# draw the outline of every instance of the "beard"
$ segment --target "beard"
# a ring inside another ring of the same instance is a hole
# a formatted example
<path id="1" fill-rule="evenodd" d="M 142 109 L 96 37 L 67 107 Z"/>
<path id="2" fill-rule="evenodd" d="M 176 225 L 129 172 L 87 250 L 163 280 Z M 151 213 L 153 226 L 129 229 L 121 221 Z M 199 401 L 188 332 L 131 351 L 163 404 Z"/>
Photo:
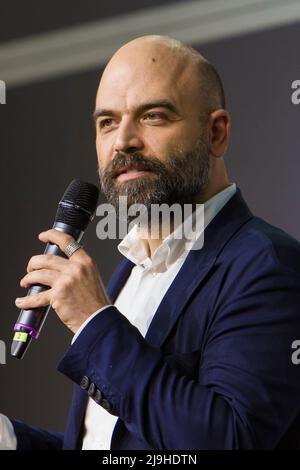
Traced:
<path id="1" fill-rule="evenodd" d="M 201 196 L 208 182 L 210 164 L 209 149 L 206 137 L 202 132 L 192 150 L 188 151 L 178 150 L 168 154 L 163 163 L 156 157 L 144 157 L 139 152 L 127 153 L 117 153 L 112 161 L 103 169 L 99 168 L 99 172 L 101 188 L 109 203 L 118 211 L 119 196 L 127 196 L 127 205 L 140 204 L 149 212 L 152 204 L 166 204 L 170 206 L 176 203 L 182 205 L 195 203 L 196 199 L 201 200 Z M 132 166 L 139 170 L 151 171 L 143 176 L 123 181 L 117 181 L 118 171 L 122 168 L 128 168 Z"/>

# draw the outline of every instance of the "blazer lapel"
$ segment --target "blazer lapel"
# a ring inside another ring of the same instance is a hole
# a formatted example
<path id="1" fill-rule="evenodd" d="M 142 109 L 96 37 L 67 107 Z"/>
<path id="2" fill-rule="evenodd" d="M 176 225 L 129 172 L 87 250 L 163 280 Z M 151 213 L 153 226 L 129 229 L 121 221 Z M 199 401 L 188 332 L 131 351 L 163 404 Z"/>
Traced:
<path id="1" fill-rule="evenodd" d="M 253 217 L 238 188 L 236 193 L 216 216 L 208 226 L 205 231 L 204 236 L 204 243 L 201 249 L 190 251 L 177 275 L 162 300 L 153 318 L 146 335 L 145 339 L 153 346 L 157 348 L 161 347 L 194 291 L 204 280 L 214 265 L 217 256 L 229 240 L 243 224 Z"/>
<path id="2" fill-rule="evenodd" d="M 107 288 L 107 293 L 112 303 L 114 303 L 117 297 L 129 275 L 131 271 L 135 264 L 126 258 L 117 266 L 117 267 L 109 281 Z"/>

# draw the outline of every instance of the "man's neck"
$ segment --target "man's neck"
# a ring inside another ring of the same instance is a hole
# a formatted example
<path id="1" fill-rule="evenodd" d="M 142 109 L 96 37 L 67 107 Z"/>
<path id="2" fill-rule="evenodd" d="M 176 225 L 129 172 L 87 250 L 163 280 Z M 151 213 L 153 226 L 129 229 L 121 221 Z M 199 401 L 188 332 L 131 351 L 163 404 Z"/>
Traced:
<path id="1" fill-rule="evenodd" d="M 215 188 L 210 187 L 200 195 L 197 195 L 195 199 L 195 206 L 193 210 L 197 209 L 196 208 L 196 204 L 203 204 L 214 196 L 228 187 L 231 183 L 227 179 L 221 187 Z M 141 238 L 145 240 L 149 258 L 152 259 L 156 250 L 162 243 L 164 239 L 161 235 L 156 238 L 150 238 L 149 231 L 151 236 L 151 230 L 147 231 L 146 230 L 144 234 Z M 174 231 L 174 225 L 171 224 L 170 234 Z M 159 234 L 163 233 L 162 232 L 162 228 L 160 224 L 159 230 Z"/>

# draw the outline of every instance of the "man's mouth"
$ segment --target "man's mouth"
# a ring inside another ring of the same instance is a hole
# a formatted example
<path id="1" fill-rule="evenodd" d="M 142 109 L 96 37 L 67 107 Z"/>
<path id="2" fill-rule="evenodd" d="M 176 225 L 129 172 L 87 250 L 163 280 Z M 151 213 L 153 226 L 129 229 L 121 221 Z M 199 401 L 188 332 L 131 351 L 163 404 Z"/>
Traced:
<path id="1" fill-rule="evenodd" d="M 116 177 L 118 181 L 123 181 L 136 178 L 141 177 L 151 172 L 148 170 L 140 169 L 136 167 L 132 166 L 130 167 L 123 167 L 119 169 L 116 173 Z"/>

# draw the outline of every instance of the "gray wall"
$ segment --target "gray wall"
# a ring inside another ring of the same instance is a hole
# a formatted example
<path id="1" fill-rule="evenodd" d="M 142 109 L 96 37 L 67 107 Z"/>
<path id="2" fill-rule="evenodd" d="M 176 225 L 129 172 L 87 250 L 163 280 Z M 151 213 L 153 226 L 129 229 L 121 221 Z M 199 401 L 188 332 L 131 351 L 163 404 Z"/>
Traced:
<path id="1" fill-rule="evenodd" d="M 37 234 L 51 225 L 58 200 L 71 178 L 78 177 L 97 183 L 94 131 L 91 116 L 100 70 L 100 69 L 7 91 L 7 104 L 0 107 L 0 147 L 2 219 L 1 242 L 1 302 L 0 337 L 9 347 L 12 331 L 18 312 L 14 305 L 14 297 L 23 294 L 18 282 L 24 274 L 29 257 L 42 251 L 42 245 L 37 239 Z M 227 158 L 231 180 L 239 185 L 252 210 L 272 223 L 281 227 L 300 239 L 298 180 L 300 171 L 299 140 L 300 106 L 292 106 L 290 98 L 292 81 L 300 78 L 299 62 L 300 24 L 295 24 L 279 29 L 199 46 L 199 50 L 216 65 L 224 81 L 229 109 L 233 118 L 232 139 Z M 0 411 L 36 425 L 63 430 L 71 394 L 71 383 L 54 369 L 70 342 L 71 335 L 52 312 L 49 317 L 39 340 L 32 345 L 22 362 L 7 356 L 7 365 L 0 365 L 1 385 Z M 120 257 L 116 249 L 116 242 L 96 240 L 95 223 L 86 234 L 85 245 L 97 261 L 103 278 L 106 283 Z"/>

